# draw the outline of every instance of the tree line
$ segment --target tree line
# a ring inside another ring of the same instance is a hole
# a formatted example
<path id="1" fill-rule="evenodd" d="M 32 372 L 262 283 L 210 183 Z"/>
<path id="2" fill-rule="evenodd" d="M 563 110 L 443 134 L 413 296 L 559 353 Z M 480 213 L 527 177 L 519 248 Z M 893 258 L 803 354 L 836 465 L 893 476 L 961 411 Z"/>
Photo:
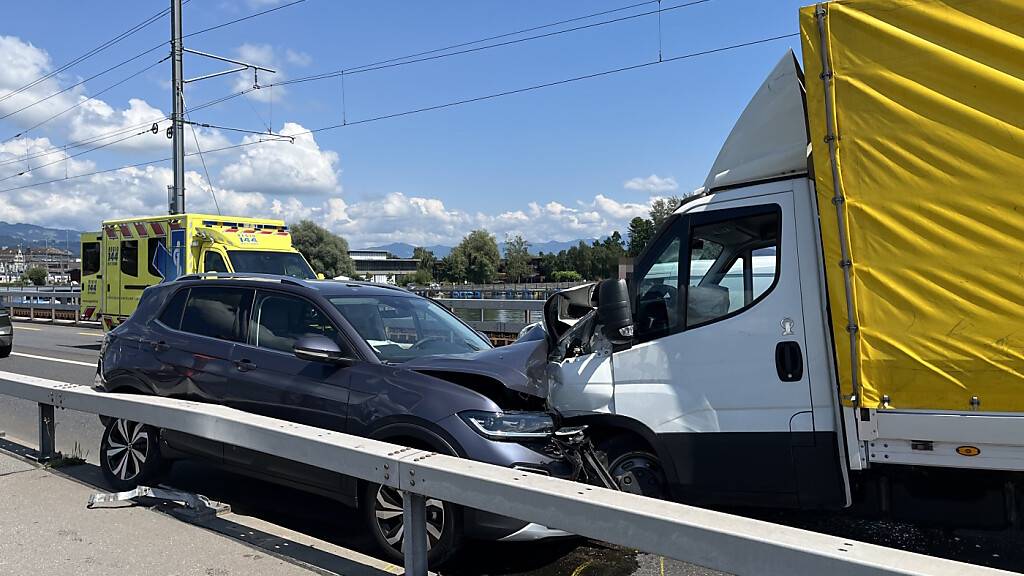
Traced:
<path id="1" fill-rule="evenodd" d="M 466 235 L 447 256 L 440 258 L 424 247 L 415 247 L 413 257 L 418 261 L 415 273 L 405 277 L 402 281 L 426 285 L 432 282 L 470 283 L 493 283 L 501 277 L 507 282 L 517 283 L 537 281 L 566 282 L 618 277 L 618 265 L 621 258 L 639 256 L 653 239 L 660 226 L 681 204 L 682 198 L 673 196 L 653 202 L 647 218 L 635 217 L 629 222 L 625 238 L 617 229 L 602 240 L 595 240 L 590 243 L 580 241 L 577 245 L 558 252 L 531 254 L 529 242 L 520 235 L 508 235 L 505 240 L 505 258 L 502 260 L 496 237 L 485 229 L 475 230 Z M 291 227 L 293 244 L 306 258 L 314 269 L 330 278 L 342 275 L 352 278 L 356 277 L 354 264 L 348 254 L 348 241 L 306 219 Z"/>

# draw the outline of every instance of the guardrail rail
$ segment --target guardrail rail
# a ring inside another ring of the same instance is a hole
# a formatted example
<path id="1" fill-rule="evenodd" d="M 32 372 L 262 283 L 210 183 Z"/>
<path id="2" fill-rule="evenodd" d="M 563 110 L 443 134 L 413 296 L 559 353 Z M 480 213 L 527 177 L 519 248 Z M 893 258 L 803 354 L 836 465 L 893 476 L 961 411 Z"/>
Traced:
<path id="1" fill-rule="evenodd" d="M 33 401 L 39 405 L 40 453 L 44 457 L 54 454 L 54 408 L 61 408 L 132 420 L 266 453 L 284 455 L 296 461 L 406 491 L 404 512 L 407 534 L 404 551 L 406 575 L 427 575 L 427 551 L 425 501 L 428 497 L 545 525 L 579 535 L 739 575 L 764 576 L 930 575 L 1011 574 L 1006 572 L 898 550 L 675 503 L 668 502 L 453 457 L 243 412 L 232 408 L 177 399 L 99 392 L 90 387 L 0 371 L 0 393 Z"/>

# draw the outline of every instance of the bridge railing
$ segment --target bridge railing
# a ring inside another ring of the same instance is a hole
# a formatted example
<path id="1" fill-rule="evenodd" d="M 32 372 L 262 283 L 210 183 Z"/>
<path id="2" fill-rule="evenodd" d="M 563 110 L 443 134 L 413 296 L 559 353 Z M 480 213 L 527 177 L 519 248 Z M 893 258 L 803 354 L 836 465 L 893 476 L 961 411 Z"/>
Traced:
<path id="1" fill-rule="evenodd" d="M 80 292 L 77 287 L 56 287 L 8 288 L 0 289 L 0 305 L 9 309 L 14 319 L 37 320 L 47 320 L 51 322 L 64 321 L 77 324 L 81 321 L 79 312 Z"/>

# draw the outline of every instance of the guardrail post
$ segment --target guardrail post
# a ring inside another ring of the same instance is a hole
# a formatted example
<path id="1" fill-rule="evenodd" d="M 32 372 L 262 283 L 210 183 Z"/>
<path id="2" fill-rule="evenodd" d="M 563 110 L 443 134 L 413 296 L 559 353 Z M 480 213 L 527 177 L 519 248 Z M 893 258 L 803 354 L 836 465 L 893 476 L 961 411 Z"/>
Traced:
<path id="1" fill-rule="evenodd" d="M 425 495 L 405 491 L 403 501 L 403 516 L 404 530 L 403 547 L 405 576 L 428 576 L 428 549 L 427 544 Z"/>
<path id="2" fill-rule="evenodd" d="M 39 461 L 47 461 L 55 456 L 55 415 L 54 406 L 49 404 L 38 403 L 39 431 Z"/>

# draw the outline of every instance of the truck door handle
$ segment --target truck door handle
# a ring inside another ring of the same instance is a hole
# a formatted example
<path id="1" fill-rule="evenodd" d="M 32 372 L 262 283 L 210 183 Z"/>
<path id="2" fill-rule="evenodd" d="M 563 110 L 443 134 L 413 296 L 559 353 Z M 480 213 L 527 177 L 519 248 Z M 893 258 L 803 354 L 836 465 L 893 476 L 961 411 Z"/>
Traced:
<path id="1" fill-rule="evenodd" d="M 784 341 L 777 344 L 775 352 L 776 367 L 779 379 L 784 382 L 795 382 L 802 380 L 803 366 L 802 352 L 798 342 L 792 341 Z"/>
<path id="2" fill-rule="evenodd" d="M 251 361 L 247 359 L 243 359 L 236 362 L 236 367 L 238 371 L 245 372 L 252 370 L 256 368 L 256 364 Z"/>

